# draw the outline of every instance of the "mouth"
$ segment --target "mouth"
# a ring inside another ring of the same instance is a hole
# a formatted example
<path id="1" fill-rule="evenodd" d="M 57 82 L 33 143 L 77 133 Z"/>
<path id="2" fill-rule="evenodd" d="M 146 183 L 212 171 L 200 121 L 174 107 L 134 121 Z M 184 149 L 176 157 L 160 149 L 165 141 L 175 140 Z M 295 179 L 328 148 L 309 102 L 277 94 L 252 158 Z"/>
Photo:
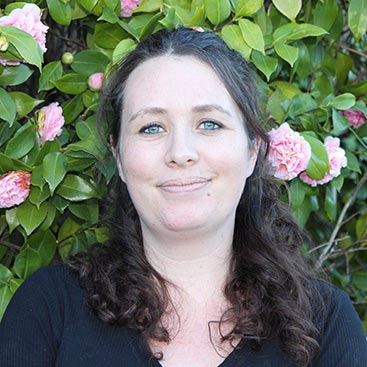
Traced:
<path id="1" fill-rule="evenodd" d="M 190 178 L 186 178 L 166 181 L 159 185 L 158 186 L 161 190 L 170 193 L 183 193 L 197 191 L 205 187 L 209 184 L 211 180 L 206 178 L 198 177 L 194 177 Z"/>

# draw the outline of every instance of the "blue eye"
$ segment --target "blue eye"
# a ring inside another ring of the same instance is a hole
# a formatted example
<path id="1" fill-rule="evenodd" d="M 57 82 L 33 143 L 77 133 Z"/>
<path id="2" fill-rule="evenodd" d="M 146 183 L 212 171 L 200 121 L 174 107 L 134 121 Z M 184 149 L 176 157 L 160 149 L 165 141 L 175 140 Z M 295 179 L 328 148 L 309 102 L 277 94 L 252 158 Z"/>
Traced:
<path id="1" fill-rule="evenodd" d="M 200 126 L 201 126 L 202 129 L 207 130 L 217 130 L 222 128 L 222 125 L 216 122 L 209 120 L 205 120 L 207 121 L 203 121 Z"/>
<path id="2" fill-rule="evenodd" d="M 157 134 L 163 131 L 162 127 L 158 124 L 154 123 L 152 124 L 148 124 L 150 125 L 145 126 L 139 130 L 139 133 L 150 134 Z"/>

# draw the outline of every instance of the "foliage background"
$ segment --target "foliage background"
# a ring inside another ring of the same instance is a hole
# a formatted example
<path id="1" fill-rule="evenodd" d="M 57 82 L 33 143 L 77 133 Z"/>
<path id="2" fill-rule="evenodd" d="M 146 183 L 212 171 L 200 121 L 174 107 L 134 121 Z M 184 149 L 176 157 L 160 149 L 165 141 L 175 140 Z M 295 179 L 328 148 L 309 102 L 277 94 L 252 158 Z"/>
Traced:
<path id="1" fill-rule="evenodd" d="M 268 117 L 269 129 L 287 121 L 293 129 L 301 133 L 311 143 L 312 155 L 307 173 L 315 178 L 322 178 L 329 168 L 322 142 L 326 136 L 339 137 L 348 159 L 348 165 L 339 177 L 322 186 L 312 187 L 296 178 L 281 187 L 298 222 L 310 231 L 315 243 L 306 243 L 303 250 L 305 256 L 314 260 L 317 271 L 325 271 L 331 281 L 349 293 L 367 330 L 367 184 L 367 123 L 355 130 L 339 112 L 351 108 L 361 111 L 367 116 L 366 102 L 367 84 L 367 0 L 143 0 L 131 18 L 120 18 L 120 0 L 30 0 L 25 2 L 1 1 L 2 15 L 30 1 L 43 9 L 42 21 L 49 26 L 44 60 L 37 44 L 21 37 L 11 38 L 3 26 L 0 31 L 9 41 L 13 54 L 27 61 L 17 66 L 0 66 L 0 176 L 12 170 L 24 170 L 32 173 L 30 195 L 24 203 L 9 209 L 0 209 L 0 318 L 14 292 L 24 279 L 41 266 L 65 260 L 69 255 L 85 249 L 93 243 L 106 239 L 106 232 L 100 222 L 99 205 L 105 196 L 108 184 L 115 172 L 114 164 L 96 131 L 95 116 L 99 94 L 88 89 L 87 78 L 97 72 L 106 73 L 114 67 L 115 63 L 145 37 L 163 27 L 194 26 L 215 32 L 249 61 L 257 73 L 262 106 Z M 37 109 L 57 100 L 62 105 L 65 125 L 61 136 L 40 146 L 34 119 Z M 60 62 L 65 51 L 75 55 L 72 64 Z"/>

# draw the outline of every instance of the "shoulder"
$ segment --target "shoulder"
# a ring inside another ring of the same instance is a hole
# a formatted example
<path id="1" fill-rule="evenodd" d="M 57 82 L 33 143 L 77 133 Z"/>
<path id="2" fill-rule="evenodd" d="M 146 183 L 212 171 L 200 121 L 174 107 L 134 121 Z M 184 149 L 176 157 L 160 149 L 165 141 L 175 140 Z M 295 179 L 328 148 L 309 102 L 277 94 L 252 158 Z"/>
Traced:
<path id="1" fill-rule="evenodd" d="M 313 298 L 314 322 L 319 330 L 319 337 L 320 351 L 316 357 L 313 366 L 338 365 L 349 367 L 362 367 L 367 359 L 367 345 L 366 336 L 360 319 L 350 299 L 348 294 L 330 283 L 314 278 L 312 296 Z"/>

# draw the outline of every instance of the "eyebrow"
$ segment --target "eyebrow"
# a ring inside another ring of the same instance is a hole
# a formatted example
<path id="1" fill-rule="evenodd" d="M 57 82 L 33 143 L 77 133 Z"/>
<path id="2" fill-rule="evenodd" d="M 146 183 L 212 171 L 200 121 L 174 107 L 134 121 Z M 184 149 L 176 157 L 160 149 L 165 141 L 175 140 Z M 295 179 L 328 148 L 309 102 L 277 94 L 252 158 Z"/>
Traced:
<path id="1" fill-rule="evenodd" d="M 195 106 L 192 108 L 192 112 L 196 113 L 205 112 L 212 112 L 210 111 L 216 110 L 229 116 L 229 117 L 233 117 L 232 113 L 218 104 L 205 104 L 203 105 L 199 105 Z M 132 115 L 128 122 L 132 122 L 134 120 L 138 117 L 149 113 L 154 114 L 161 115 L 169 113 L 166 109 L 158 107 L 148 107 L 146 108 L 141 109 Z"/>

